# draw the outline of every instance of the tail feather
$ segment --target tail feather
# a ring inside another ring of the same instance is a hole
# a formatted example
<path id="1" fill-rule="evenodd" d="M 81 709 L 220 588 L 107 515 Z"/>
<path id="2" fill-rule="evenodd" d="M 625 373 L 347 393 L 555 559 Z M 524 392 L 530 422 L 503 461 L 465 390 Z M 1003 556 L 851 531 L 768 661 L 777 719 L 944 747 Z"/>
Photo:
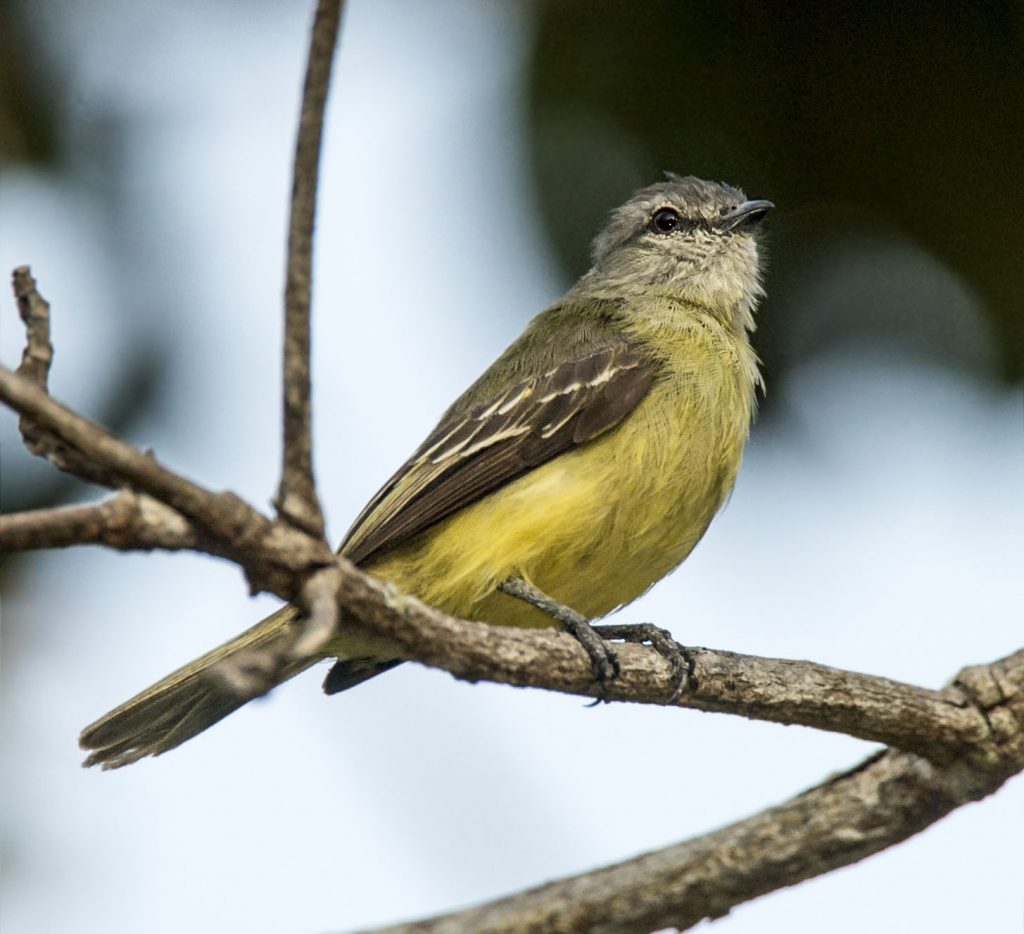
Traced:
<path id="1" fill-rule="evenodd" d="M 375 657 L 359 657 L 345 660 L 337 660 L 328 673 L 323 684 L 324 694 L 332 695 L 352 688 L 403 663 L 401 658 L 384 659 Z"/>
<path id="2" fill-rule="evenodd" d="M 161 754 L 192 738 L 246 703 L 251 697 L 240 695 L 216 669 L 224 662 L 254 649 L 265 648 L 284 636 L 298 615 L 294 607 L 286 606 L 236 637 L 179 669 L 108 713 L 82 731 L 79 742 L 81 747 L 90 753 L 84 762 L 85 766 L 100 765 L 107 770 L 132 763 L 145 756 Z M 317 658 L 299 660 L 282 672 L 276 683 L 280 683 L 314 664 Z"/>

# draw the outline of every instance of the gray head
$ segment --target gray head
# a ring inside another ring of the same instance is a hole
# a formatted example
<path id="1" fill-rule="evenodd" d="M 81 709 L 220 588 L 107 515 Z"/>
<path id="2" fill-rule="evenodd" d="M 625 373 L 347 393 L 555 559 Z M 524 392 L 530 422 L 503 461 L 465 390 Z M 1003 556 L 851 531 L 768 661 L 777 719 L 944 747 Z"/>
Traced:
<path id="1" fill-rule="evenodd" d="M 613 213 L 607 225 L 593 241 L 593 269 L 580 281 L 579 289 L 609 297 L 652 292 L 672 295 L 731 318 L 747 318 L 760 292 L 757 236 L 761 220 L 773 206 L 769 201 L 749 201 L 741 190 L 728 185 L 669 174 L 666 181 L 641 189 Z"/>

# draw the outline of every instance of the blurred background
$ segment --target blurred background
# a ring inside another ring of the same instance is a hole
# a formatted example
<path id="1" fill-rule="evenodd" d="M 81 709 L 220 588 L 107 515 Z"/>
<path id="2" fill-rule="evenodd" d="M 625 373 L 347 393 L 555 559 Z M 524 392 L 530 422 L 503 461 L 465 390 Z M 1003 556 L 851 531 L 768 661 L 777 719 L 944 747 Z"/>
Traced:
<path id="1" fill-rule="evenodd" d="M 727 181 L 779 205 L 768 224 L 768 292 L 755 337 L 769 386 L 733 499 L 688 563 L 620 617 L 669 627 L 682 642 L 827 663 L 938 687 L 966 663 L 989 661 L 1021 646 L 1024 540 L 1022 389 L 1024 18 L 1020 4 L 844 4 L 499 2 L 350 0 L 328 116 L 317 244 L 314 340 L 316 470 L 335 539 L 456 394 L 586 267 L 589 241 L 610 209 L 666 169 Z M 749 815 L 863 758 L 871 747 L 848 738 L 700 713 L 614 706 L 586 710 L 578 699 L 456 681 L 412 664 L 338 699 L 321 697 L 317 672 L 299 678 L 166 757 L 107 774 L 78 769 L 77 731 L 97 715 L 270 610 L 273 599 L 250 600 L 236 569 L 196 555 L 124 555 L 84 549 L 3 562 L 3 931 L 321 931 L 349 929 L 443 911 L 653 849 Z M 30 262 L 54 314 L 53 393 L 207 485 L 268 506 L 278 473 L 280 320 L 285 213 L 311 3 L 4 0 L 0 10 L 0 269 Z M 859 865 L 742 906 L 714 927 L 724 932 L 1020 931 L 1024 786 L 1018 777 L 994 797 Z M 12 415 L 0 419 L 5 510 L 95 497 L 96 493 L 23 453 Z M 0 292 L 2 360 L 14 364 L 23 335 L 11 297 Z"/>

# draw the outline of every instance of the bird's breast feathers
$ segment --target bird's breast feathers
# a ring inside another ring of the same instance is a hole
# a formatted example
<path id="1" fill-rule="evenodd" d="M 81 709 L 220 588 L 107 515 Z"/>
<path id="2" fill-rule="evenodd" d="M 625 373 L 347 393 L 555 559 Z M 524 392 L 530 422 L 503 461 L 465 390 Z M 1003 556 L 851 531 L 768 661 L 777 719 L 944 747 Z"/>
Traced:
<path id="1" fill-rule="evenodd" d="M 551 625 L 551 620 L 535 609 L 493 590 L 507 576 L 521 573 L 553 597 L 587 615 L 601 616 L 637 597 L 688 556 L 732 487 L 749 427 L 757 372 L 750 347 L 713 327 L 700 325 L 677 330 L 669 339 L 659 334 L 659 368 L 652 387 L 629 414 L 606 432 L 539 465 L 372 562 L 367 569 L 407 589 L 413 587 L 428 602 L 454 614 L 510 625 Z"/>

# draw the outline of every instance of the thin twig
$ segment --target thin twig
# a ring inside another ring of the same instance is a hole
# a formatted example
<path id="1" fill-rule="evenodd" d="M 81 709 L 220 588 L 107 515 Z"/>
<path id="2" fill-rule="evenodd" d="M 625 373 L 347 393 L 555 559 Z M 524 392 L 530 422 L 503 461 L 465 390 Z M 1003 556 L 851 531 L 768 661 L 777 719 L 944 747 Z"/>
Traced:
<path id="1" fill-rule="evenodd" d="M 50 338 L 49 303 L 38 293 L 35 281 L 28 266 L 21 266 L 14 269 L 12 275 L 12 285 L 21 318 L 25 325 L 26 333 L 26 343 L 20 364 L 16 371 L 19 375 L 46 390 L 54 352 Z"/>
<path id="2" fill-rule="evenodd" d="M 306 624 L 290 649 L 290 660 L 297 661 L 317 656 L 328 641 L 337 633 L 340 617 L 337 595 L 339 586 L 340 574 L 338 567 L 333 565 L 324 568 L 309 577 L 299 596 L 300 602 L 309 615 Z"/>
<path id="3" fill-rule="evenodd" d="M 1024 652 L 1001 662 L 960 672 L 971 694 L 988 697 L 992 703 L 982 711 L 997 735 L 1002 722 L 1001 754 L 988 769 L 964 758 L 938 766 L 914 754 L 889 750 L 779 806 L 700 837 L 608 867 L 557 881 L 481 906 L 427 920 L 378 929 L 377 934 L 548 934 L 635 934 L 668 928 L 685 930 L 705 919 L 719 918 L 743 902 L 858 861 L 917 834 L 958 807 L 992 794 L 1010 777 L 1024 769 Z"/>
<path id="4" fill-rule="evenodd" d="M 315 536 L 324 537 L 324 521 L 313 478 L 311 424 L 310 334 L 313 237 L 324 109 L 339 28 L 342 0 L 319 0 L 313 23 L 294 160 L 286 271 L 283 382 L 283 434 L 282 475 L 274 503 L 280 517 Z"/>
<path id="5" fill-rule="evenodd" d="M 89 544 L 97 544 L 120 550 L 146 550 L 159 548 L 173 550 L 198 549 L 199 541 L 190 524 L 179 513 L 150 497 L 127 490 L 122 490 L 101 503 L 37 510 L 0 516 L 0 552 L 11 552 Z"/>
<path id="6" fill-rule="evenodd" d="M 48 379 L 54 353 L 50 337 L 50 306 L 38 291 L 35 281 L 28 266 L 20 266 L 13 271 L 12 284 L 20 315 L 26 330 L 26 342 L 21 362 L 16 371 L 17 376 L 44 393 L 48 393 Z M 28 450 L 36 456 L 44 457 L 60 469 L 89 482 L 116 489 L 120 484 L 117 478 L 74 447 L 35 421 L 23 411 L 19 411 L 19 429 Z"/>

